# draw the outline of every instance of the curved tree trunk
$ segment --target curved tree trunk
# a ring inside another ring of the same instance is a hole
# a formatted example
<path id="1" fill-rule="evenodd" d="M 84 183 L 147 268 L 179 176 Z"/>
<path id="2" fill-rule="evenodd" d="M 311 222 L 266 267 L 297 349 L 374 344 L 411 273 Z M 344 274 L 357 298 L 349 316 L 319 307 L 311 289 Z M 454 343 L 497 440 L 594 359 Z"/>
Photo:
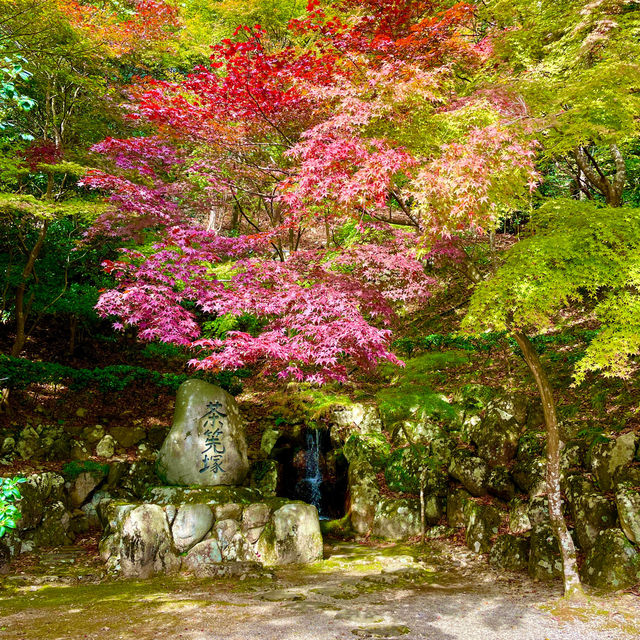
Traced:
<path id="1" fill-rule="evenodd" d="M 547 448 L 547 491 L 551 523 L 560 547 L 562 559 L 565 596 L 575 596 L 583 593 L 577 568 L 576 550 L 562 513 L 562 506 L 560 482 L 560 438 L 555 403 L 551 386 L 544 370 L 542 363 L 529 338 L 524 333 L 514 333 L 514 337 L 523 353 L 526 362 L 535 379 L 541 398 L 546 426 Z"/>

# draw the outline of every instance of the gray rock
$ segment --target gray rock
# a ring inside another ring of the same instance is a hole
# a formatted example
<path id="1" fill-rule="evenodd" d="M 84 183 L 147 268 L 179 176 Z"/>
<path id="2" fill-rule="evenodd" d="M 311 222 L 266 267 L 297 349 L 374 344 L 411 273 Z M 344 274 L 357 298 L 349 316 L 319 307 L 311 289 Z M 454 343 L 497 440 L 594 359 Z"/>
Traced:
<path id="1" fill-rule="evenodd" d="M 242 516 L 242 525 L 243 531 L 265 526 L 270 519 L 271 511 L 270 507 L 264 503 L 256 503 L 248 506 L 244 509 Z"/>
<path id="2" fill-rule="evenodd" d="M 514 466 L 512 472 L 512 476 L 517 486 L 527 493 L 532 497 L 546 493 L 546 462 L 544 458 L 540 457 L 526 458 L 518 460 Z"/>
<path id="3" fill-rule="evenodd" d="M 100 441 L 105 435 L 105 430 L 103 426 L 98 424 L 99 425 L 89 426 L 84 428 L 81 433 L 82 440 L 90 445 L 94 445 Z"/>
<path id="4" fill-rule="evenodd" d="M 468 548 L 477 553 L 487 553 L 491 548 L 491 541 L 497 534 L 500 526 L 501 518 L 501 512 L 491 505 L 485 505 L 469 502 L 467 505 L 467 522 L 465 539 Z"/>
<path id="5" fill-rule="evenodd" d="M 376 508 L 372 533 L 376 537 L 388 540 L 403 540 L 419 534 L 421 529 L 420 512 L 419 502 L 414 499 L 396 499 L 382 498 Z"/>
<path id="6" fill-rule="evenodd" d="M 487 480 L 488 492 L 506 501 L 511 500 L 515 494 L 515 485 L 507 469 L 503 467 L 495 467 L 490 470 Z"/>
<path id="7" fill-rule="evenodd" d="M 241 531 L 239 523 L 236 520 L 228 519 L 217 522 L 212 531 L 212 537 L 217 539 L 224 562 L 246 562 L 259 561 L 260 557 L 256 552 L 253 546 L 245 537 Z"/>
<path id="8" fill-rule="evenodd" d="M 486 460 L 492 466 L 502 466 L 508 464 L 515 456 L 518 445 L 518 441 L 522 431 L 522 427 L 511 413 L 506 412 L 499 406 L 492 403 L 488 408 L 485 417 L 477 424 L 470 429 L 470 437 L 477 447 L 479 456 Z"/>
<path id="9" fill-rule="evenodd" d="M 166 484 L 211 486 L 241 484 L 247 475 L 249 468 L 243 422 L 235 399 L 220 388 L 193 378 L 182 384 L 177 394 L 173 425 L 161 448 L 158 458 L 158 474 Z"/>
<path id="10" fill-rule="evenodd" d="M 487 463 L 480 458 L 474 456 L 469 452 L 465 450 L 458 450 L 454 452 L 449 468 L 449 474 L 458 481 L 474 496 L 481 496 L 487 494 L 487 481 L 489 470 Z"/>
<path id="11" fill-rule="evenodd" d="M 640 493 L 628 485 L 619 485 L 616 495 L 616 504 L 622 530 L 630 541 L 637 544 L 640 543 Z"/>
<path id="12" fill-rule="evenodd" d="M 186 504 L 179 508 L 172 526 L 172 531 L 174 544 L 178 552 L 182 552 L 186 551 L 202 540 L 211 528 L 214 522 L 213 513 L 207 504 Z"/>
<path id="13" fill-rule="evenodd" d="M 330 436 L 333 444 L 337 447 L 342 446 L 348 437 L 355 432 L 362 434 L 377 433 L 382 433 L 382 423 L 379 410 L 377 406 L 355 403 L 347 406 L 337 405 L 332 408 L 329 416 L 330 430 Z"/>
<path id="14" fill-rule="evenodd" d="M 216 521 L 223 520 L 233 520 L 237 521 L 240 520 L 242 513 L 242 505 L 237 503 L 229 502 L 231 503 L 218 504 L 213 507 L 214 515 Z"/>
<path id="15" fill-rule="evenodd" d="M 116 530 L 110 537 L 109 543 L 101 546 L 102 554 L 110 569 L 119 570 L 123 577 L 147 578 L 157 574 L 170 573 L 179 570 L 181 562 L 173 545 L 171 533 L 163 509 L 157 505 L 144 504 L 122 513 L 122 520 L 116 524 Z"/>
<path id="16" fill-rule="evenodd" d="M 562 576 L 562 563 L 559 545 L 557 540 L 550 526 L 546 524 L 537 525 L 532 528 L 530 541 L 531 547 L 528 570 L 531 577 L 538 580 L 549 581 Z"/>
<path id="17" fill-rule="evenodd" d="M 96 468 L 95 470 L 87 471 L 81 473 L 73 480 L 67 483 L 70 503 L 72 507 L 77 508 L 84 504 L 89 497 L 105 480 L 107 476 L 107 470 Z"/>
<path id="18" fill-rule="evenodd" d="M 282 431 L 273 428 L 269 428 L 264 431 L 261 439 L 261 443 L 260 450 L 263 455 L 267 457 L 270 455 Z"/>
<path id="19" fill-rule="evenodd" d="M 270 566 L 286 564 L 311 563 L 322 559 L 323 543 L 317 511 L 314 506 L 296 502 L 286 504 L 275 511 L 270 521 L 265 528 L 256 545 L 259 561 L 263 564 Z"/>
<path id="20" fill-rule="evenodd" d="M 640 554 L 619 529 L 607 529 L 599 533 L 595 543 L 588 553 L 581 571 L 581 578 L 585 583 L 600 589 L 611 590 L 621 589 L 637 584 L 640 579 Z"/>
<path id="21" fill-rule="evenodd" d="M 450 527 L 457 528 L 466 527 L 467 523 L 467 505 L 471 500 L 471 494 L 464 489 L 457 488 L 450 491 L 447 497 L 446 510 L 447 520 Z"/>
<path id="22" fill-rule="evenodd" d="M 96 449 L 96 455 L 99 457 L 110 458 L 114 456 L 115 450 L 115 439 L 111 435 L 107 434 L 97 443 Z"/>
<path id="23" fill-rule="evenodd" d="M 379 486 L 373 467 L 366 460 L 356 460 L 349 466 L 348 477 L 350 500 L 349 514 L 353 530 L 358 534 L 365 535 L 372 530 L 377 505 L 380 499 Z"/>
<path id="24" fill-rule="evenodd" d="M 525 533 L 531 530 L 532 526 L 529 516 L 529 504 L 525 501 L 521 500 L 518 498 L 514 498 L 509 504 L 509 528 L 512 534 L 520 534 Z"/>
<path id="25" fill-rule="evenodd" d="M 528 570 L 530 545 L 528 538 L 506 534 L 498 536 L 491 549 L 488 562 L 495 568 L 510 571 L 524 571 Z"/>
<path id="26" fill-rule="evenodd" d="M 134 426 L 127 427 L 121 426 L 111 427 L 109 431 L 111 435 L 115 440 L 119 446 L 125 449 L 128 449 L 136 445 L 144 440 L 146 436 L 146 431 L 139 424 Z"/>
<path id="27" fill-rule="evenodd" d="M 261 460 L 253 463 L 251 467 L 250 476 L 250 486 L 259 490 L 264 497 L 275 497 L 277 491 L 279 476 L 279 472 L 278 463 L 274 460 Z"/>
<path id="28" fill-rule="evenodd" d="M 610 491 L 616 486 L 619 474 L 633 461 L 638 440 L 638 435 L 632 431 L 613 440 L 597 444 L 591 449 L 588 460 L 591 471 L 595 474 L 600 488 L 604 491 Z"/>

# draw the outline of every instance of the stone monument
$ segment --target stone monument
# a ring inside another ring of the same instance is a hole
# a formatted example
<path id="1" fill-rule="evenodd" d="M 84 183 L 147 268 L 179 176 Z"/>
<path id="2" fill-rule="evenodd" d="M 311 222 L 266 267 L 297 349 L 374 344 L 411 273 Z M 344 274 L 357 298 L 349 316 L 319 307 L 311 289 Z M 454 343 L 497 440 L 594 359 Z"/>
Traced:
<path id="1" fill-rule="evenodd" d="M 169 485 L 194 486 L 240 485 L 245 480 L 249 467 L 243 422 L 237 404 L 232 396 L 220 388 L 200 380 L 192 379 L 182 384 L 177 394 L 173 425 L 160 450 L 157 463 L 157 472 L 162 481 Z"/>
<path id="2" fill-rule="evenodd" d="M 125 576 L 145 578 L 158 573 L 168 573 L 182 569 L 199 576 L 240 575 L 253 567 L 314 562 L 322 558 L 323 545 L 317 509 L 314 505 L 263 495 L 259 490 L 241 485 L 247 477 L 249 467 L 243 422 L 235 399 L 219 387 L 192 378 L 178 389 L 173 425 L 160 450 L 157 462 L 158 475 L 166 486 L 149 487 L 143 503 L 110 499 L 97 504 L 97 512 L 104 529 L 99 551 L 109 570 Z"/>

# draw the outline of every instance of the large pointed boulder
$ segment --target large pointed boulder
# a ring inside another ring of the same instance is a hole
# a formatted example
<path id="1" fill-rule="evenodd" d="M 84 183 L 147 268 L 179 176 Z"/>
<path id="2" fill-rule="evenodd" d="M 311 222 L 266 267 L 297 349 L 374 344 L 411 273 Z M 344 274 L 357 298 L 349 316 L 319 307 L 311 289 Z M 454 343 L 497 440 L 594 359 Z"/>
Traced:
<path id="1" fill-rule="evenodd" d="M 157 466 L 158 474 L 165 484 L 186 486 L 201 485 L 206 486 L 242 484 L 249 470 L 243 420 L 233 397 L 220 388 L 200 380 L 193 379 L 181 384 L 177 394 L 173 425 L 159 452 Z"/>

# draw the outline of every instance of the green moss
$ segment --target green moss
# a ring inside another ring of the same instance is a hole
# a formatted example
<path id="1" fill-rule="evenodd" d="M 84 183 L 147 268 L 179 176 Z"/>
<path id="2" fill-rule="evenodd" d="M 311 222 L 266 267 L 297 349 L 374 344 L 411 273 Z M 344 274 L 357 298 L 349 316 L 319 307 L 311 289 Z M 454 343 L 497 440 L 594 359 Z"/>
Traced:
<path id="1" fill-rule="evenodd" d="M 108 475 L 110 467 L 110 465 L 105 463 L 100 463 L 90 460 L 86 460 L 84 461 L 72 461 L 64 464 L 62 468 L 62 474 L 66 480 L 75 480 L 83 473 L 89 473 L 96 476 L 104 477 Z"/>
<path id="2" fill-rule="evenodd" d="M 342 518 L 331 520 L 321 520 L 320 525 L 321 531 L 324 536 L 340 539 L 348 539 L 353 537 L 354 533 L 349 516 L 347 515 Z"/>
<path id="3" fill-rule="evenodd" d="M 351 434 L 346 441 L 343 449 L 343 453 L 348 462 L 352 462 L 358 459 L 367 460 L 375 470 L 383 469 L 390 455 L 390 445 L 382 434 Z"/>

